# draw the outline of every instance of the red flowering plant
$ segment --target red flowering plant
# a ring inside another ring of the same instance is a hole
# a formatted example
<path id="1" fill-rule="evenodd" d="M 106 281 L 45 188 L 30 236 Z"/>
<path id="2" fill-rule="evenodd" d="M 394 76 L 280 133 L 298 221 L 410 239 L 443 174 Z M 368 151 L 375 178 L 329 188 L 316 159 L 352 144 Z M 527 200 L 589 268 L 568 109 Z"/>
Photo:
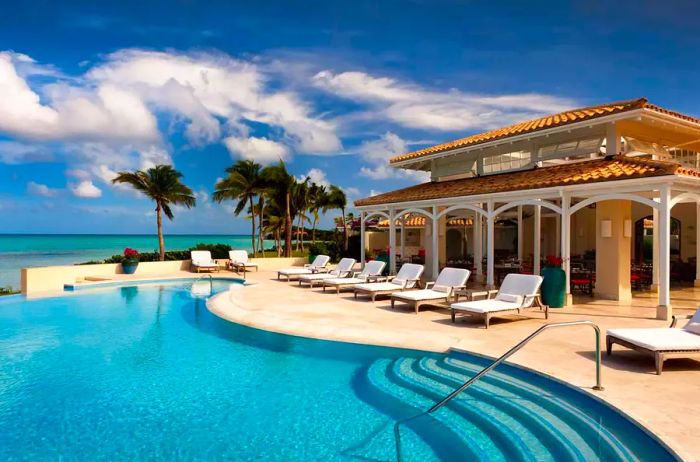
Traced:
<path id="1" fill-rule="evenodd" d="M 138 264 L 139 260 L 139 252 L 136 250 L 128 247 L 124 249 L 123 255 L 122 264 L 127 265 L 134 265 Z"/>
<path id="2" fill-rule="evenodd" d="M 551 256 L 547 256 L 545 266 L 549 267 L 560 268 L 561 268 L 563 263 L 563 259 L 562 258 L 558 256 L 550 255 Z"/>

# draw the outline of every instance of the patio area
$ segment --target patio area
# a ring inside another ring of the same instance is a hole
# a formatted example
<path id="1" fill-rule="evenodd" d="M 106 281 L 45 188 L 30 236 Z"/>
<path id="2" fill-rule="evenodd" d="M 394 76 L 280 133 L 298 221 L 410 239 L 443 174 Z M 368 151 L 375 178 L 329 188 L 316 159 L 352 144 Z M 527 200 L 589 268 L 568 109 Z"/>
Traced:
<path id="1" fill-rule="evenodd" d="M 393 311 L 387 298 L 372 303 L 366 298 L 354 299 L 352 292 L 344 292 L 339 295 L 319 289 L 300 288 L 297 284 L 277 281 L 274 272 L 248 273 L 249 285 L 215 297 L 208 302 L 210 310 L 221 317 L 237 323 L 266 330 L 315 338 L 435 351 L 460 350 L 497 357 L 545 323 L 588 319 L 599 325 L 604 335 L 606 329 L 624 327 L 664 327 L 668 322 L 656 320 L 656 294 L 648 292 L 635 296 L 631 304 L 574 296 L 574 305 L 561 309 L 551 309 L 549 322 L 537 311 L 521 316 L 495 318 L 487 331 L 478 321 L 465 318 L 452 325 L 448 311 L 443 309 L 426 309 L 415 316 L 412 310 L 399 306 Z M 616 347 L 611 357 L 603 357 L 603 391 L 590 393 L 609 402 L 637 420 L 660 437 L 687 460 L 696 460 L 700 450 L 700 441 L 695 437 L 700 431 L 700 421 L 689 417 L 700 412 L 696 397 L 700 391 L 700 362 L 688 359 L 668 360 L 661 376 L 655 375 L 653 357 Z M 511 358 L 512 362 L 541 372 L 589 391 L 595 382 L 594 335 L 590 328 L 582 326 L 555 330 L 545 333 Z M 690 314 L 695 310 L 700 299 L 700 289 L 686 288 L 670 291 L 675 314 Z"/>

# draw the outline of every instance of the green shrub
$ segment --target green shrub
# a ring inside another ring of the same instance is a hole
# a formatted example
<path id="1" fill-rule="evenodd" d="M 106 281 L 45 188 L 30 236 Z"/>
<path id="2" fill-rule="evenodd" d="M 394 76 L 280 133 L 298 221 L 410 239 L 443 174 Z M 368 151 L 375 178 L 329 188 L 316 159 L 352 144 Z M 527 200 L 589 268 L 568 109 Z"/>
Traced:
<path id="1" fill-rule="evenodd" d="M 338 262 L 342 256 L 342 246 L 338 242 L 332 241 L 321 241 L 323 242 L 318 242 L 309 246 L 309 255 L 312 260 L 315 255 L 328 255 L 331 259 L 332 262 Z"/>
<path id="2" fill-rule="evenodd" d="M 213 259 L 228 259 L 228 252 L 233 248 L 227 244 L 212 244 L 200 243 L 186 250 L 173 250 L 165 252 L 165 261 L 189 260 L 191 256 L 190 252 L 193 250 L 210 250 Z M 154 262 L 160 260 L 160 254 L 157 250 L 152 252 L 139 253 L 139 262 Z M 124 255 L 114 255 L 102 261 L 93 261 L 82 263 L 80 265 L 89 264 L 116 263 L 122 263 Z"/>
<path id="3" fill-rule="evenodd" d="M 7 286 L 9 287 L 0 287 L 0 296 L 18 294 L 16 293 L 20 293 L 12 288 L 13 287 Z"/>

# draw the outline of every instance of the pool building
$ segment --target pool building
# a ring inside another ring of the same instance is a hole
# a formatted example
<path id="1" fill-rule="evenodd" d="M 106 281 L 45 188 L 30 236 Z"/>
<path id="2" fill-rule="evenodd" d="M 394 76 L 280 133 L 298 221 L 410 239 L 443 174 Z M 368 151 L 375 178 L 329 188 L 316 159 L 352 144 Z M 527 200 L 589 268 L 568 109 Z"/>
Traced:
<path id="1" fill-rule="evenodd" d="M 668 320 L 672 315 L 670 292 L 672 282 L 700 284 L 698 260 L 700 233 L 700 120 L 653 104 L 642 98 L 571 110 L 511 125 L 390 158 L 391 167 L 430 172 L 430 182 L 365 198 L 354 202 L 361 213 L 362 258 L 388 248 L 391 271 L 405 261 L 425 261 L 427 277 L 435 277 L 443 266 L 463 266 L 472 269 L 477 279 L 494 288 L 506 272 L 539 273 L 547 256 L 561 257 L 567 278 L 567 301 L 571 303 L 571 290 L 579 290 L 597 298 L 630 302 L 633 290 L 658 290 L 657 318 Z"/>

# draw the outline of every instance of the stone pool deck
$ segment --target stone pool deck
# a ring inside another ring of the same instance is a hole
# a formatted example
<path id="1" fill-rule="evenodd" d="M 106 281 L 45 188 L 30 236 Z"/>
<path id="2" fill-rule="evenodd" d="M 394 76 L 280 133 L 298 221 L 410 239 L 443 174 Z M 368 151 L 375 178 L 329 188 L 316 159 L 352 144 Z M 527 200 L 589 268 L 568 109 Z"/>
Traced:
<path id="1" fill-rule="evenodd" d="M 214 297 L 208 303 L 209 309 L 217 315 L 233 322 L 270 331 L 315 338 L 434 351 L 446 351 L 452 348 L 497 357 L 545 323 L 588 319 L 598 324 L 603 332 L 602 349 L 605 329 L 617 327 L 663 327 L 669 324 L 655 320 L 655 303 L 651 294 L 636 297 L 632 306 L 608 301 L 580 299 L 571 307 L 550 310 L 550 319 L 546 322 L 542 313 L 534 311 L 522 316 L 515 315 L 494 319 L 487 331 L 480 322 L 465 318 L 452 325 L 448 310 L 428 308 L 416 315 L 409 308 L 398 305 L 393 311 L 387 298 L 372 303 L 366 296 L 354 299 L 351 292 L 327 292 L 277 280 L 273 271 L 247 273 L 248 285 Z M 700 386 L 700 362 L 688 359 L 667 360 L 662 376 L 655 375 L 653 358 L 615 345 L 612 357 L 603 356 L 603 383 L 605 391 L 594 392 L 594 331 L 586 325 L 545 332 L 512 357 L 510 361 L 550 375 L 584 389 L 615 406 L 635 419 L 658 436 L 686 460 L 700 460 Z M 673 290 L 672 302 L 675 314 L 691 314 L 700 303 L 700 289 Z"/>

